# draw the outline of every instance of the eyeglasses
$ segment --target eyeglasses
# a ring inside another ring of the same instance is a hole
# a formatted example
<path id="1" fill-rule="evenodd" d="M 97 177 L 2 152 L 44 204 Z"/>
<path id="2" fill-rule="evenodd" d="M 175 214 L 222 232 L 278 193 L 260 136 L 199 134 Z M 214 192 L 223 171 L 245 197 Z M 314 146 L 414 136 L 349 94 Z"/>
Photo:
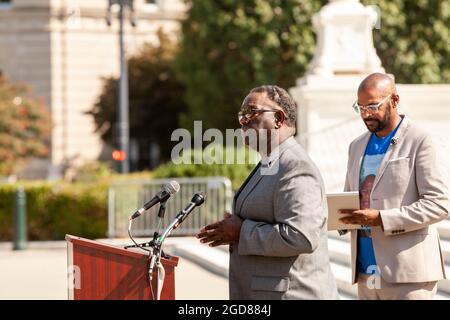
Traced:
<path id="1" fill-rule="evenodd" d="M 383 103 L 389 98 L 390 98 L 392 94 L 390 94 L 383 99 L 383 100 L 376 104 L 370 104 L 366 106 L 359 105 L 356 100 L 353 105 L 354 106 L 352 106 L 355 111 L 355 112 L 359 113 L 367 111 L 371 113 L 373 113 L 378 112 Z"/>
<path id="2" fill-rule="evenodd" d="M 277 112 L 282 110 L 264 109 L 248 109 L 246 110 L 240 111 L 238 114 L 239 123 L 242 125 L 247 123 L 260 115 L 265 112 Z"/>

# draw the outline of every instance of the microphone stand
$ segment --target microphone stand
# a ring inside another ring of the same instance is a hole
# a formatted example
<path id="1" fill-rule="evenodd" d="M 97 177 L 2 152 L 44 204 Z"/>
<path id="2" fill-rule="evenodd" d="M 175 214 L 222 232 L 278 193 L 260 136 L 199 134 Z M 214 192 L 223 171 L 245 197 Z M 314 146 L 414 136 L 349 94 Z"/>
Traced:
<path id="1" fill-rule="evenodd" d="M 157 240 L 159 236 L 159 229 L 163 221 L 165 214 L 165 212 L 167 200 L 162 202 L 161 201 L 158 212 L 158 217 L 159 219 L 156 230 L 153 235 L 153 239 L 151 241 L 138 244 L 124 246 L 124 249 L 133 248 L 137 248 L 137 247 L 141 248 L 150 247 L 153 249 L 153 253 L 155 251 L 156 247 L 155 245 Z M 160 253 L 163 258 L 170 258 L 170 256 L 166 255 L 162 249 Z"/>
<path id="2" fill-rule="evenodd" d="M 149 271 L 148 270 L 149 276 L 150 288 L 152 292 L 153 301 L 155 300 L 155 296 L 153 292 L 152 279 L 153 281 L 153 272 L 155 265 L 157 268 L 157 284 L 156 288 L 157 292 L 156 296 L 156 300 L 159 300 L 161 291 L 165 276 L 165 272 L 163 267 L 160 261 L 161 256 L 165 258 L 169 258 L 169 256 L 165 255 L 162 249 L 162 243 L 161 238 L 157 238 L 160 236 L 158 232 L 154 232 L 153 239 L 147 244 L 153 248 L 152 253 L 150 258 Z M 166 206 L 166 202 L 161 203 L 158 214 L 159 219 L 158 227 L 164 218 Z M 159 227 L 157 228 L 159 231 Z"/>
<path id="3" fill-rule="evenodd" d="M 165 271 L 163 266 L 160 261 L 161 256 L 165 258 L 171 258 L 162 251 L 162 242 L 159 237 L 159 229 L 164 218 L 166 206 L 166 200 L 160 203 L 158 215 L 159 220 L 158 225 L 151 241 L 144 243 L 136 243 L 131 234 L 132 218 L 129 222 L 128 233 L 134 245 L 129 245 L 124 247 L 124 249 L 133 248 L 139 248 L 148 252 L 150 261 L 148 270 L 149 276 L 150 289 L 153 300 L 160 300 L 160 295 L 165 276 Z M 157 270 L 157 290 L 156 299 L 153 290 L 152 282 L 153 278 L 153 270 L 156 264 Z M 151 247 L 151 250 L 144 248 L 146 247 Z"/>

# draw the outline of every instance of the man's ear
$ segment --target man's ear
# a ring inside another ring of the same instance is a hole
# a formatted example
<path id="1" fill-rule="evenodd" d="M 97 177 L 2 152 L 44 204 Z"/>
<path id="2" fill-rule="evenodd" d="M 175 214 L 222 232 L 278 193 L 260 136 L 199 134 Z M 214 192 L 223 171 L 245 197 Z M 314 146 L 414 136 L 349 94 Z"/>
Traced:
<path id="1" fill-rule="evenodd" d="M 285 116 L 283 112 L 279 111 L 280 112 L 276 112 L 275 115 L 276 122 L 280 123 L 278 124 L 283 124 L 285 120 Z"/>
<path id="2" fill-rule="evenodd" d="M 398 94 L 393 94 L 392 99 L 394 100 L 395 104 L 395 106 L 398 106 L 400 98 Z"/>

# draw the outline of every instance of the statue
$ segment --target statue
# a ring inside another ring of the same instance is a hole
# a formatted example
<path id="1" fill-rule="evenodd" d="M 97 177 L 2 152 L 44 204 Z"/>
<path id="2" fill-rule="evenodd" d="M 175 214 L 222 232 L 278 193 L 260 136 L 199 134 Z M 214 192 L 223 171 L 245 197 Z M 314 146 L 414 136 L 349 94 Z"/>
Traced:
<path id="1" fill-rule="evenodd" d="M 378 18 L 377 12 L 371 7 L 365 7 L 357 0 L 330 0 L 313 18 L 313 25 L 316 31 L 317 37 L 317 47 L 307 75 L 329 78 L 338 75 L 355 75 L 368 74 L 374 72 L 384 72 L 381 62 L 376 53 L 373 43 L 372 30 L 376 23 Z"/>

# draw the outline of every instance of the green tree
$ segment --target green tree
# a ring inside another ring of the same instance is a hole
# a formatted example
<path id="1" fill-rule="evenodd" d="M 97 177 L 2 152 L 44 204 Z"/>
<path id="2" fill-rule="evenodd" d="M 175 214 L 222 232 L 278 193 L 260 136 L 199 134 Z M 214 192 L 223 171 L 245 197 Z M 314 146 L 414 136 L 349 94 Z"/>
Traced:
<path id="1" fill-rule="evenodd" d="M 187 17 L 182 26 L 183 36 L 177 62 L 177 71 L 188 89 L 185 98 L 188 104 L 189 113 L 180 117 L 184 126 L 192 129 L 193 120 L 203 120 L 203 128 L 215 127 L 220 129 L 237 127 L 237 121 L 234 117 L 245 94 L 254 86 L 270 83 L 286 87 L 294 86 L 296 79 L 304 74 L 314 51 L 315 39 L 311 21 L 312 15 L 329 2 L 325 0 L 223 0 L 219 1 L 197 0 L 187 0 L 189 7 Z M 395 75 L 399 83 L 444 83 L 450 81 L 450 0 L 362 0 L 363 5 L 377 5 L 381 12 L 381 29 L 374 31 L 374 43 L 386 71 Z"/>
<path id="2" fill-rule="evenodd" d="M 183 126 L 192 129 L 194 120 L 202 120 L 204 129 L 215 127 L 221 129 L 238 127 L 237 114 L 243 98 L 252 87 L 264 84 L 276 84 L 286 88 L 293 86 L 297 78 L 304 74 L 313 53 L 315 41 L 311 18 L 327 0 L 223 0 L 219 1 L 193 0 L 188 2 L 189 8 L 186 19 L 182 25 L 183 36 L 180 51 L 177 58 L 177 70 L 187 89 L 185 98 L 190 112 L 181 117 Z"/>
<path id="3" fill-rule="evenodd" d="M 150 163 L 149 157 L 151 145 L 155 144 L 159 145 L 162 160 L 169 160 L 172 147 L 171 137 L 172 131 L 179 127 L 177 118 L 179 114 L 186 111 L 186 107 L 182 99 L 185 90 L 183 85 L 178 80 L 173 69 L 173 60 L 177 50 L 177 44 L 161 31 L 158 32 L 159 45 L 146 44 L 139 53 L 129 59 L 130 133 L 130 139 L 136 141 L 139 149 L 139 161 L 131 169 L 138 170 L 149 168 L 157 163 Z M 117 93 L 118 79 L 112 77 L 104 80 L 104 87 L 98 101 L 89 113 L 94 117 L 97 130 L 105 142 L 111 145 L 115 145 L 115 124 L 117 120 Z"/>
<path id="4" fill-rule="evenodd" d="M 9 175 L 15 173 L 21 169 L 28 159 L 35 157 L 47 157 L 49 153 L 49 146 L 51 127 L 50 113 L 47 107 L 40 101 L 31 97 L 28 90 L 25 86 L 9 83 L 0 73 L 0 175 Z"/>
<path id="5" fill-rule="evenodd" d="M 362 3 L 366 5 L 375 5 L 379 7 L 381 16 L 380 30 L 374 30 L 374 41 L 376 48 L 386 72 L 394 74 L 398 83 L 450 83 L 450 0 L 418 0 L 414 1 L 398 0 L 363 0 Z"/>

